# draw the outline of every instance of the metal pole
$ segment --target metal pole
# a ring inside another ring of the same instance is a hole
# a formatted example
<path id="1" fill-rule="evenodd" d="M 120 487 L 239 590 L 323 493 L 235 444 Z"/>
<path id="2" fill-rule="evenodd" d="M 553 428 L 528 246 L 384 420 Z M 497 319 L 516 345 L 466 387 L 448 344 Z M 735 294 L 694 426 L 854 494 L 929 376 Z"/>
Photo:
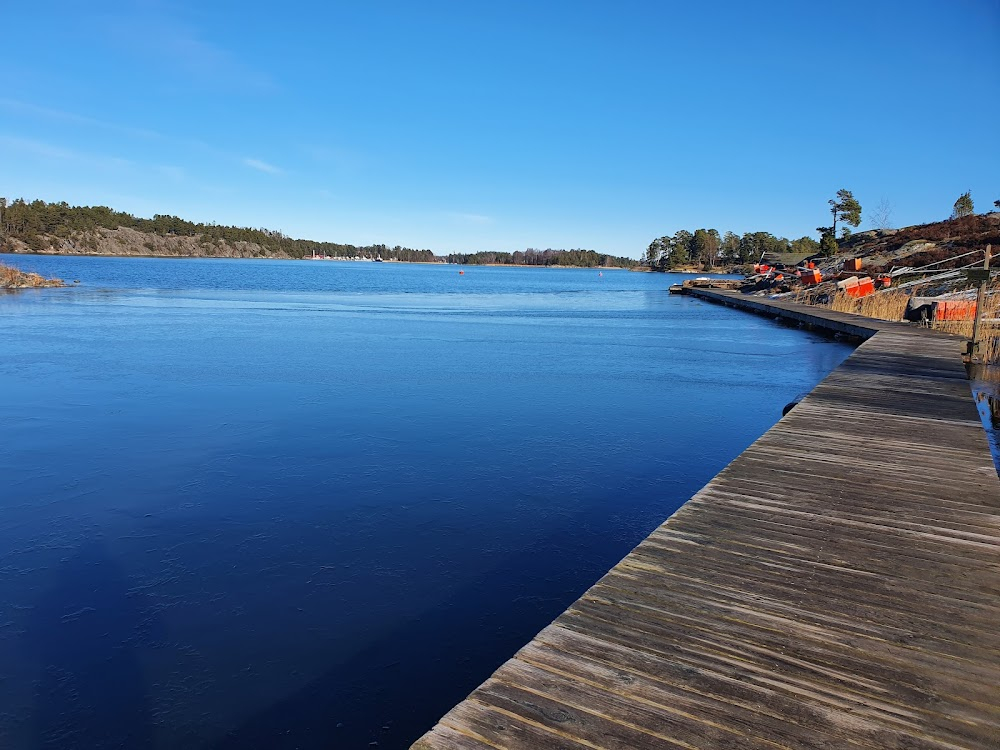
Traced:
<path id="1" fill-rule="evenodd" d="M 987 274 L 985 279 L 981 282 L 977 296 L 977 303 L 971 342 L 969 346 L 969 352 L 970 358 L 975 356 L 979 348 L 980 342 L 980 331 L 986 297 L 986 291 L 988 283 L 988 272 L 991 256 L 991 245 L 988 244 L 984 252 L 984 263 L 983 267 Z"/>

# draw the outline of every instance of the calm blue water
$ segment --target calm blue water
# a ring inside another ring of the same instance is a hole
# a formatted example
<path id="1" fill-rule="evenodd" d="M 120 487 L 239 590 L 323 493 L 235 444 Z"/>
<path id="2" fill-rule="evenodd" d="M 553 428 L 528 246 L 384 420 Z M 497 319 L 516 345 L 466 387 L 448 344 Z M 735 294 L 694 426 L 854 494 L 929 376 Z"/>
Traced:
<path id="1" fill-rule="evenodd" d="M 673 277 L 608 270 L 483 268 L 359 263 L 0 256 L 1 262 L 82 283 L 73 288 L 0 294 L 0 391 L 4 410 L 0 426 L 0 747 L 266 748 L 406 747 L 780 417 L 782 405 L 813 386 L 850 353 L 849 347 L 742 313 L 666 294 Z"/>

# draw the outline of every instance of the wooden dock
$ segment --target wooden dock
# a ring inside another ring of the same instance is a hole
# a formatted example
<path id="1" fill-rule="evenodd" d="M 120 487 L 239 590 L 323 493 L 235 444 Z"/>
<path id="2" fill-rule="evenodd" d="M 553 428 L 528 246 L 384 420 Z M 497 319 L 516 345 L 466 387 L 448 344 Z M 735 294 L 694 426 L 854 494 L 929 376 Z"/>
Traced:
<path id="1" fill-rule="evenodd" d="M 928 331 L 731 293 L 695 290 L 695 296 L 866 338 L 863 344 L 801 402 L 414 745 L 419 750 L 481 750 L 485 748 L 903 748 L 1000 748 L 1000 486 L 961 361 L 962 341 Z"/>

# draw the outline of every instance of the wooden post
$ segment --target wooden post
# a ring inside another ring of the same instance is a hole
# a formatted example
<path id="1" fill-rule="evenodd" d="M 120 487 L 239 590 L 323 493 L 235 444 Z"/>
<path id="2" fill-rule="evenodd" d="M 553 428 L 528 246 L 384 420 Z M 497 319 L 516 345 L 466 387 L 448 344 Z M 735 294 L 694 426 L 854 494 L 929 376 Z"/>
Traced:
<path id="1" fill-rule="evenodd" d="M 991 256 L 991 245 L 988 244 L 984 252 L 984 263 L 983 268 L 985 272 L 984 277 L 980 285 L 977 296 L 977 304 L 972 335 L 972 339 L 968 346 L 970 359 L 976 356 L 980 345 L 980 335 L 981 325 L 986 298 L 986 289 L 989 282 L 989 267 Z"/>

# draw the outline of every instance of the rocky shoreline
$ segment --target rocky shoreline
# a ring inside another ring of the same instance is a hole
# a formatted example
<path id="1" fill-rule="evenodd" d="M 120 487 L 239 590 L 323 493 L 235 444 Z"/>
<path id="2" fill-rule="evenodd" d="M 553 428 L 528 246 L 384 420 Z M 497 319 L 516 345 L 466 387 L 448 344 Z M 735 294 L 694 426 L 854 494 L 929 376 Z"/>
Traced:
<path id="1" fill-rule="evenodd" d="M 38 274 L 21 271 L 15 268 L 0 264 L 0 289 L 19 289 L 53 287 L 62 287 L 66 284 L 61 279 L 47 279 Z"/>

